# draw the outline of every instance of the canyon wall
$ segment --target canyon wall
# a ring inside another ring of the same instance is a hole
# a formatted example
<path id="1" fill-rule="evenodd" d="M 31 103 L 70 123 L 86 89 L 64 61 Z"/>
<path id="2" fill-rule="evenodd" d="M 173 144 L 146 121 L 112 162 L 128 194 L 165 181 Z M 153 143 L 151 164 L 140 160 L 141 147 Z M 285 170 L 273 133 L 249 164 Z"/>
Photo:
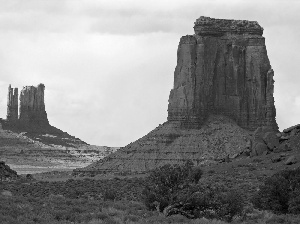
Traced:
<path id="1" fill-rule="evenodd" d="M 177 64 L 174 75 L 174 86 L 170 93 L 168 109 L 168 121 L 180 121 L 183 128 L 200 128 L 209 115 L 213 114 L 224 115 L 229 117 L 235 121 L 241 127 L 252 131 L 261 126 L 268 126 L 277 131 L 278 127 L 275 119 L 276 113 L 273 96 L 274 86 L 273 73 L 268 57 L 263 35 L 263 29 L 256 21 L 215 19 L 203 16 L 196 20 L 194 28 L 195 34 L 183 36 L 180 40 L 177 53 Z"/>

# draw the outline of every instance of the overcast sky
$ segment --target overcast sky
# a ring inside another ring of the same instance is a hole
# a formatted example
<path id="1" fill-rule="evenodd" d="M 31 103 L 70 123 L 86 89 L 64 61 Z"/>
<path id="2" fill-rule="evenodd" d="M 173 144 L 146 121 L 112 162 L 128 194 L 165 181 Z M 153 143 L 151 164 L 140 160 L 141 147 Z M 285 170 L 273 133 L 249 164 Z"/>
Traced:
<path id="1" fill-rule="evenodd" d="M 27 85 L 45 84 L 45 103 L 49 121 L 54 126 L 91 144 L 111 146 L 124 146 L 143 136 L 167 119 L 167 110 L 169 93 L 173 85 L 173 76 L 176 63 L 176 53 L 180 37 L 187 34 L 193 34 L 193 23 L 200 16 L 229 19 L 242 19 L 258 21 L 263 28 L 269 58 L 275 73 L 275 103 L 277 111 L 277 121 L 281 130 L 290 126 L 300 123 L 300 31 L 299 27 L 300 17 L 300 1 L 286 0 L 279 1 L 245 0 L 236 1 L 224 0 L 150 0 L 8 0 L 0 0 L 0 117 L 6 118 L 7 90 L 9 84 L 20 89 Z"/>

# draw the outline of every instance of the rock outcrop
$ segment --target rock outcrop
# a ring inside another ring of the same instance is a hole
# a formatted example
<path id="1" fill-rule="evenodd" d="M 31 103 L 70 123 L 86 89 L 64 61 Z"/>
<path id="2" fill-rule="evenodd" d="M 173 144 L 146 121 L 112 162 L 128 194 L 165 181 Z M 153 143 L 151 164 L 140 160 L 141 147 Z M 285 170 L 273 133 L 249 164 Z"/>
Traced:
<path id="1" fill-rule="evenodd" d="M 267 154 L 272 151 L 274 151 L 278 146 L 279 148 L 279 139 L 278 135 L 279 133 L 273 130 L 272 127 L 264 126 L 263 127 L 259 127 L 254 131 L 252 141 L 252 150 L 251 155 L 253 156 L 257 156 L 265 154 Z"/>
<path id="2" fill-rule="evenodd" d="M 26 86 L 21 90 L 20 97 L 20 115 L 19 122 L 22 123 L 28 124 L 28 123 L 40 125 L 48 125 L 49 123 L 48 119 L 47 118 L 47 114 L 45 109 L 44 96 L 44 91 L 45 87 L 44 84 L 40 84 L 36 87 L 32 86 Z"/>
<path id="3" fill-rule="evenodd" d="M 274 138 L 274 133 L 270 133 L 257 144 L 253 145 L 250 134 L 259 127 L 267 127 L 269 131 L 277 131 L 278 127 L 275 119 L 276 113 L 273 96 L 274 86 L 273 73 L 268 57 L 263 35 L 263 29 L 257 22 L 241 20 L 223 20 L 206 17 L 201 17 L 196 20 L 194 28 L 196 34 L 183 36 L 180 40 L 177 53 L 177 64 L 174 74 L 174 86 L 170 93 L 168 109 L 168 121 L 140 139 L 132 143 L 103 159 L 83 169 L 76 170 L 75 173 L 88 172 L 94 173 L 101 172 L 145 172 L 168 163 L 173 164 L 183 163 L 187 160 L 191 160 L 197 165 L 207 163 L 215 163 L 219 161 L 226 161 L 239 155 L 248 155 L 255 147 L 259 154 L 267 153 L 268 147 L 273 148 L 277 144 Z"/>
<path id="4" fill-rule="evenodd" d="M 229 20 L 215 19 L 203 16 L 196 20 L 194 28 L 196 34 L 184 36 L 180 39 L 177 55 L 177 64 L 174 75 L 174 86 L 170 93 L 168 111 L 168 121 L 180 121 L 183 127 L 188 128 L 199 128 L 210 114 L 219 114 L 227 116 L 236 121 L 240 127 L 253 131 L 260 126 L 270 126 L 276 131 L 278 128 L 275 118 L 276 114 L 273 95 L 274 85 L 273 77 L 274 73 L 272 69 L 269 61 L 265 44 L 265 38 L 262 37 L 263 29 L 257 22 L 242 20 Z"/>
<path id="5" fill-rule="evenodd" d="M 300 124 L 298 124 L 291 127 L 284 129 L 283 132 L 279 133 L 279 140 L 280 144 L 276 150 L 276 152 L 295 151 L 300 151 Z"/>
<path id="6" fill-rule="evenodd" d="M 0 181 L 10 181 L 14 180 L 18 178 L 17 172 L 13 170 L 7 165 L 4 163 L 6 162 L 0 161 Z"/>
<path id="7" fill-rule="evenodd" d="M 15 122 L 18 121 L 18 88 L 11 88 L 11 85 L 9 85 L 8 89 L 8 93 L 7 110 L 7 120 L 11 122 Z"/>

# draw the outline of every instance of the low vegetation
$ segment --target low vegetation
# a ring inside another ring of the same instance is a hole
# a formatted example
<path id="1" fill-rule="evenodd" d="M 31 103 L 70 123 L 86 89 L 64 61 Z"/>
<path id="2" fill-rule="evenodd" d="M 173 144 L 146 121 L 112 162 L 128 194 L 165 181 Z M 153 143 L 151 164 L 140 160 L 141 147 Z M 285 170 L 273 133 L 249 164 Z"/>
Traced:
<path id="1" fill-rule="evenodd" d="M 257 208 L 265 210 L 270 210 L 276 213 L 285 213 L 300 214 L 300 168 L 294 170 L 287 170 L 279 172 L 270 177 L 265 180 L 264 184 L 260 186 L 260 190 L 255 194 L 252 200 L 253 203 Z"/>
<path id="2" fill-rule="evenodd" d="M 0 223 L 193 223 L 197 224 L 212 223 L 300 223 L 299 209 L 300 197 L 300 169 L 283 171 L 265 179 L 263 183 L 250 201 L 245 198 L 241 190 L 237 187 L 228 186 L 220 182 L 208 183 L 203 180 L 203 171 L 188 162 L 184 165 L 166 165 L 151 172 L 147 178 L 118 178 L 103 180 L 95 180 L 91 179 L 77 180 L 70 179 L 64 182 L 43 182 L 30 179 L 14 182 L 0 182 Z M 212 173 L 208 171 L 208 176 Z"/>
<path id="3" fill-rule="evenodd" d="M 199 182 L 202 174 L 201 169 L 193 167 L 189 162 L 182 166 L 176 165 L 166 165 L 156 170 L 151 173 L 148 180 L 149 182 L 144 191 L 145 200 L 144 201 L 149 210 L 154 210 L 155 208 L 167 216 L 175 214 L 180 214 L 191 219 L 202 218 L 217 219 L 222 220 L 227 222 L 231 222 L 234 216 L 239 216 L 243 212 L 244 200 L 237 190 L 229 190 L 223 186 L 213 184 L 209 185 L 204 185 Z"/>

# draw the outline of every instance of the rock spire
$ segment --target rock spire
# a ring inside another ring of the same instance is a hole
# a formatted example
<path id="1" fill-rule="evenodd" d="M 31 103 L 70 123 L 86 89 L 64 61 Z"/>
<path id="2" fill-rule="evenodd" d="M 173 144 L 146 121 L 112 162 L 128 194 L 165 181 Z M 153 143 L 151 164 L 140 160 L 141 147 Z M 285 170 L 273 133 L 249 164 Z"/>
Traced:
<path id="1" fill-rule="evenodd" d="M 20 97 L 20 117 L 19 119 L 20 123 L 31 123 L 41 125 L 45 125 L 49 124 L 47 117 L 47 114 L 45 110 L 44 96 L 44 92 L 45 88 L 44 84 L 39 84 L 37 87 L 33 86 L 26 86 L 21 90 Z"/>
<path id="2" fill-rule="evenodd" d="M 11 122 L 26 125 L 26 124 L 37 125 L 49 125 L 45 108 L 44 97 L 44 92 L 45 88 L 44 84 L 40 84 L 37 86 L 25 86 L 21 91 L 19 99 L 20 103 L 19 109 L 20 113 L 18 117 L 18 88 L 11 88 L 11 85 L 9 85 L 8 90 L 7 115 L 7 121 L 11 123 Z"/>
<path id="3" fill-rule="evenodd" d="M 256 21 L 215 19 L 201 16 L 195 23 L 194 28 L 195 34 L 183 36 L 180 40 L 177 54 L 178 58 L 174 76 L 174 86 L 170 93 L 168 109 L 168 121 L 180 121 L 182 126 L 188 128 L 200 128 L 209 115 L 216 114 L 227 116 L 236 121 L 238 125 L 245 129 L 253 131 L 260 126 L 269 126 L 277 131 L 278 127 L 275 119 L 276 113 L 273 96 L 274 82 L 273 77 L 274 73 L 271 67 L 268 57 L 263 35 L 263 29 Z"/>
<path id="4" fill-rule="evenodd" d="M 18 88 L 11 88 L 11 85 L 9 85 L 8 89 L 8 93 L 7 110 L 7 120 L 12 122 L 16 122 L 18 119 Z"/>

